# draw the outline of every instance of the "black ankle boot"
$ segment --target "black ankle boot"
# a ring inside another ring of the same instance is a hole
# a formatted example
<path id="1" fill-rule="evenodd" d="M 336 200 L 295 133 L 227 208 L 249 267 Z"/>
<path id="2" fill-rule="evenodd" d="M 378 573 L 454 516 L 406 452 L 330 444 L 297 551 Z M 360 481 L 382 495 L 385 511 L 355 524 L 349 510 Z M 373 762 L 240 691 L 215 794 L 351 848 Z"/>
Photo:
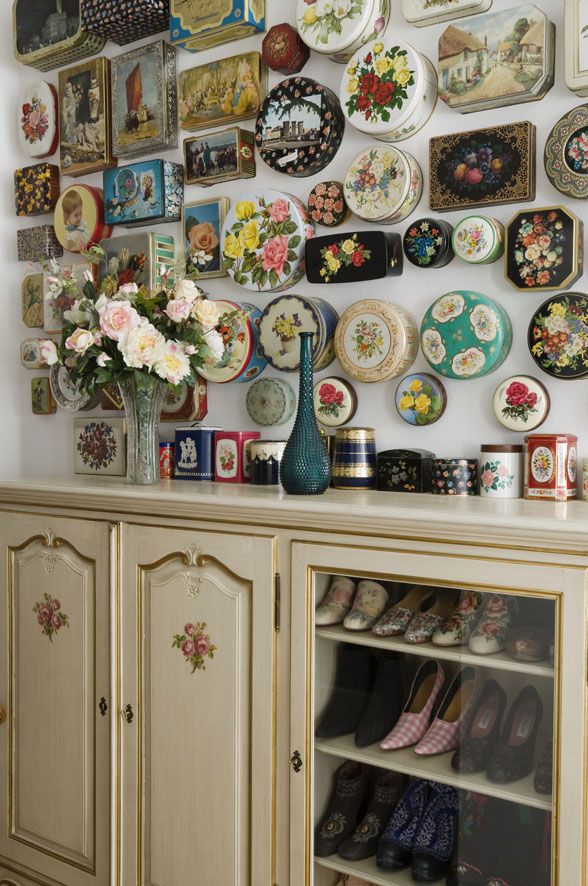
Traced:
<path id="1" fill-rule="evenodd" d="M 337 648 L 337 665 L 334 684 L 331 695 L 316 727 L 315 734 L 317 738 L 331 738 L 355 732 L 366 707 L 373 682 L 375 660 L 369 648 L 355 645 L 342 643 Z"/>
<path id="2" fill-rule="evenodd" d="M 363 765 L 353 761 L 346 761 L 333 774 L 333 786 L 326 810 L 315 829 L 315 856 L 324 857 L 335 853 L 340 845 L 354 831 L 359 817 L 363 812 L 370 790 L 370 783 Z"/>
<path id="3" fill-rule="evenodd" d="M 387 735 L 397 721 L 403 707 L 403 693 L 401 668 L 399 655 L 394 652 L 375 652 L 374 656 L 376 663 L 376 670 L 374 682 L 367 706 L 360 720 L 355 737 L 355 744 L 359 747 L 364 747 L 380 741 Z"/>

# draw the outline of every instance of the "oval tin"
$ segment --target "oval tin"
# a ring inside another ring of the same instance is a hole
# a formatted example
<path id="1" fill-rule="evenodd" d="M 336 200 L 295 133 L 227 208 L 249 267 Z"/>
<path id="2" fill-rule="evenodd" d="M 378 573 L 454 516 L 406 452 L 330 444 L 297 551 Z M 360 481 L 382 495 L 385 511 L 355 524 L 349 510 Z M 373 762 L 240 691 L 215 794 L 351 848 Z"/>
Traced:
<path id="1" fill-rule="evenodd" d="M 104 202 L 102 189 L 83 184 L 76 184 L 63 189 L 55 208 L 54 226 L 57 239 L 64 249 L 74 253 L 79 253 L 98 243 L 112 234 L 112 226 L 104 224 Z"/>
<path id="2" fill-rule="evenodd" d="M 59 140 L 58 101 L 57 92 L 54 86 L 45 81 L 39 81 L 26 87 L 23 91 L 19 110 L 18 131 L 20 147 L 25 154 L 32 158 L 41 159 L 53 155 L 57 149 Z"/>

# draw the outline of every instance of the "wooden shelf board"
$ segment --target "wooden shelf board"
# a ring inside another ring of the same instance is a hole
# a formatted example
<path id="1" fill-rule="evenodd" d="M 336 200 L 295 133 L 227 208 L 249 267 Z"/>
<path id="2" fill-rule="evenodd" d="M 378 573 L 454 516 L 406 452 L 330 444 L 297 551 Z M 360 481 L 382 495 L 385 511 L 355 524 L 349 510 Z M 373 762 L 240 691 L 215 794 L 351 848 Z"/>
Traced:
<path id="1" fill-rule="evenodd" d="M 315 858 L 315 863 L 320 866 L 344 874 L 354 875 L 361 878 L 371 885 L 376 886 L 414 886 L 415 882 L 411 877 L 410 868 L 402 871 L 388 873 L 378 868 L 374 857 L 358 862 L 348 861 L 334 855 L 326 858 Z"/>

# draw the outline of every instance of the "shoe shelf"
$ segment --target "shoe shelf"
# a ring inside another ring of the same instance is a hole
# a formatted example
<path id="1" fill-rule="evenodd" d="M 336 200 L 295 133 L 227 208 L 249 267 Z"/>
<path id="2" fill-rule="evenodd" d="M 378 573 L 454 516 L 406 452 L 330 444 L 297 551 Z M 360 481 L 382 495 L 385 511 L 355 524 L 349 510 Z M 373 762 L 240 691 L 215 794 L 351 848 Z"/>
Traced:
<path id="1" fill-rule="evenodd" d="M 361 878 L 372 886 L 414 886 L 415 882 L 412 878 L 410 867 L 402 871 L 386 872 L 377 867 L 374 857 L 356 862 L 345 860 L 336 855 L 325 858 L 315 858 L 315 864 L 342 874 L 347 874 Z"/>
<path id="2" fill-rule="evenodd" d="M 535 767 L 529 776 L 512 783 L 504 785 L 489 781 L 484 772 L 470 775 L 458 775 L 450 766 L 451 752 L 437 756 L 423 757 L 416 755 L 412 748 L 390 751 L 385 751 L 374 745 L 364 748 L 356 747 L 353 734 L 330 739 L 315 739 L 315 751 L 325 754 L 374 766 L 452 786 L 462 790 L 466 790 L 546 811 L 552 811 L 552 797 L 538 794 L 533 787 Z M 537 742 L 540 749 L 543 745 L 543 736 Z"/>
<path id="3" fill-rule="evenodd" d="M 424 657 L 458 662 L 461 666 L 471 665 L 477 667 L 485 667 L 550 679 L 554 678 L 554 668 L 547 662 L 528 662 L 512 658 L 505 653 L 495 653 L 487 656 L 470 653 L 468 646 L 452 647 L 439 646 L 430 642 L 419 644 L 406 642 L 402 637 L 380 638 L 370 632 L 352 632 L 340 626 L 325 628 L 316 628 L 316 636 L 329 641 L 349 643 Z"/>

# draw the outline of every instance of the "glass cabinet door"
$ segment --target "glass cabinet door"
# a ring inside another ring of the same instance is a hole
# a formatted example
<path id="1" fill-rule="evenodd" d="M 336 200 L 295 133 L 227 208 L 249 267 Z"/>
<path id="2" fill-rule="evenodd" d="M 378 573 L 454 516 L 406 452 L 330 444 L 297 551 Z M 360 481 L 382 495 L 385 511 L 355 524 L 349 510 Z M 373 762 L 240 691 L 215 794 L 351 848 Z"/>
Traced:
<path id="1" fill-rule="evenodd" d="M 582 792 L 569 785 L 577 803 L 575 832 L 562 835 L 558 804 L 575 802 L 567 790 L 563 799 L 560 760 L 562 753 L 562 619 L 564 600 L 545 569 L 542 589 L 539 584 L 506 582 L 471 579 L 471 565 L 450 579 L 414 569 L 405 578 L 397 568 L 386 570 L 390 556 L 366 569 L 372 559 L 356 551 L 341 557 L 340 549 L 330 563 L 308 568 L 304 611 L 297 595 L 305 595 L 295 576 L 303 574 L 298 556 L 294 557 L 293 636 L 297 635 L 296 610 L 306 618 L 306 757 L 299 751 L 304 778 L 292 773 L 294 818 L 300 781 L 304 783 L 307 813 L 304 830 L 307 866 L 300 883 L 316 886 L 407 886 L 415 882 L 446 883 L 455 886 L 560 886 L 580 882 Z M 563 876 L 561 838 L 579 846 L 571 880 Z M 569 707 L 579 733 L 583 730 L 584 681 L 579 682 L 576 706 Z M 579 759 L 574 781 L 582 778 L 583 758 Z"/>

